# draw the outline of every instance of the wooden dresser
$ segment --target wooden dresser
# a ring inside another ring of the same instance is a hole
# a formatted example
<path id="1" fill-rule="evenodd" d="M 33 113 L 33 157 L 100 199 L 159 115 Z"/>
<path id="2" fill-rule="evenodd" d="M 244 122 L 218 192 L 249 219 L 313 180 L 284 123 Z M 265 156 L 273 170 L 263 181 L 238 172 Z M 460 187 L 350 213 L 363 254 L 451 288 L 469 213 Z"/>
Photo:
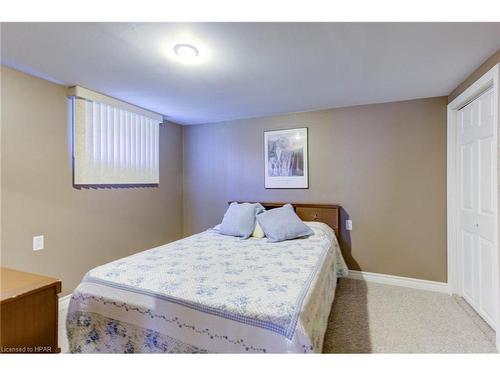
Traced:
<path id="1" fill-rule="evenodd" d="M 0 353 L 57 353 L 61 351 L 58 345 L 58 295 L 61 291 L 61 281 L 57 279 L 1 267 L 0 272 L 1 305 L 0 314 L 1 325 L 0 330 Z"/>

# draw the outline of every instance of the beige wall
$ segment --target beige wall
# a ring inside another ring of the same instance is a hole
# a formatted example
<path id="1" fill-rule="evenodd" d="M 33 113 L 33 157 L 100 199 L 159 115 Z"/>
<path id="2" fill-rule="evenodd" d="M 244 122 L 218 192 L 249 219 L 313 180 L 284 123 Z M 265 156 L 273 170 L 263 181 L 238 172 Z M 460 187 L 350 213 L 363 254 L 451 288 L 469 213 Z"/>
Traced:
<path id="1" fill-rule="evenodd" d="M 471 85 L 475 82 L 495 65 L 500 63 L 500 50 L 498 50 L 485 61 L 473 72 L 461 83 L 451 92 L 448 98 L 448 102 L 452 101 L 457 97 Z"/>
<path id="2" fill-rule="evenodd" d="M 160 188 L 74 189 L 71 183 L 70 141 L 66 88 L 2 66 L 1 139 L 2 192 L 1 265 L 61 277 L 65 295 L 76 286 L 85 272 L 98 265 L 178 238 L 185 234 L 194 233 L 220 222 L 228 200 L 287 201 L 325 203 L 338 202 L 344 206 L 343 219 L 349 216 L 353 221 L 354 231 L 342 233 L 341 242 L 350 268 L 439 281 L 446 281 L 446 193 L 445 188 L 446 164 L 446 97 L 336 109 L 181 128 L 175 124 L 162 125 L 160 133 Z M 310 190 L 264 190 L 263 159 L 263 130 L 303 126 L 309 127 L 310 163 Z M 32 252 L 32 235 L 45 234 L 45 250 Z"/>
<path id="3" fill-rule="evenodd" d="M 182 130 L 180 126 L 172 124 L 162 126 L 160 132 L 160 186 L 156 188 L 77 189 L 72 187 L 72 174 L 70 154 L 70 142 L 66 88 L 2 66 L 1 75 L 1 120 L 2 142 L 1 155 L 2 177 L 2 217 L 1 264 L 5 266 L 60 277 L 63 282 L 63 294 L 70 292 L 79 282 L 84 273 L 95 266 L 177 239 L 182 236 Z M 32 237 L 39 234 L 45 234 L 45 250 L 32 252 Z"/>
<path id="4" fill-rule="evenodd" d="M 343 218 L 351 217 L 354 229 L 351 233 L 344 231 L 341 239 L 345 256 L 351 269 L 440 281 L 446 281 L 446 111 L 447 97 L 361 106 L 205 125 L 184 127 L 184 234 L 194 233 L 220 222 L 228 200 L 309 202 L 316 203 L 340 203 L 344 208 Z M 263 130 L 305 126 L 309 128 L 310 186 L 309 190 L 264 190 Z"/>

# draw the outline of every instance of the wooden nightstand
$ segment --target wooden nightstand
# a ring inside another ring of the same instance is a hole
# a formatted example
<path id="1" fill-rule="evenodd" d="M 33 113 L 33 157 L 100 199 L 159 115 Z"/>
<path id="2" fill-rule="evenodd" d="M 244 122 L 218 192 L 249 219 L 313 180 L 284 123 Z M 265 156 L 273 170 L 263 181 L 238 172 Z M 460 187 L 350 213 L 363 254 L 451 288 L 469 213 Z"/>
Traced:
<path id="1" fill-rule="evenodd" d="M 0 331 L 0 353 L 59 353 L 58 340 L 58 295 L 61 291 L 61 281 L 57 279 L 1 267 L 0 269 L 1 293 L 0 318 L 1 322 Z"/>

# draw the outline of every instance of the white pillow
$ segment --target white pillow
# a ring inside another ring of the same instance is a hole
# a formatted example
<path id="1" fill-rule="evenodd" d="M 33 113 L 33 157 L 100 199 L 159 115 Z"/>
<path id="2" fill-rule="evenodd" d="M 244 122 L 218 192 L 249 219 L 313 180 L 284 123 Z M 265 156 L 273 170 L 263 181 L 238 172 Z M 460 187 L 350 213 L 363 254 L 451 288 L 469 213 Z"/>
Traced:
<path id="1" fill-rule="evenodd" d="M 254 230 L 252 234 L 252 237 L 259 238 L 264 238 L 265 236 L 264 232 L 258 222 L 257 221 Z"/>

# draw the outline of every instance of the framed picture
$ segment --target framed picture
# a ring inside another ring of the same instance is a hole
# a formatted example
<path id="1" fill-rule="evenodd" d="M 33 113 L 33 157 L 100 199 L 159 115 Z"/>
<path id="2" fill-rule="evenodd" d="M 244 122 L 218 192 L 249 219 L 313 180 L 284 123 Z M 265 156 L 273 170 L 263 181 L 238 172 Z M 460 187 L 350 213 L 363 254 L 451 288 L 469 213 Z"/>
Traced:
<path id="1" fill-rule="evenodd" d="M 308 128 L 296 128 L 283 130 L 268 131 L 264 131 L 265 168 L 265 188 L 274 189 L 308 189 Z"/>

